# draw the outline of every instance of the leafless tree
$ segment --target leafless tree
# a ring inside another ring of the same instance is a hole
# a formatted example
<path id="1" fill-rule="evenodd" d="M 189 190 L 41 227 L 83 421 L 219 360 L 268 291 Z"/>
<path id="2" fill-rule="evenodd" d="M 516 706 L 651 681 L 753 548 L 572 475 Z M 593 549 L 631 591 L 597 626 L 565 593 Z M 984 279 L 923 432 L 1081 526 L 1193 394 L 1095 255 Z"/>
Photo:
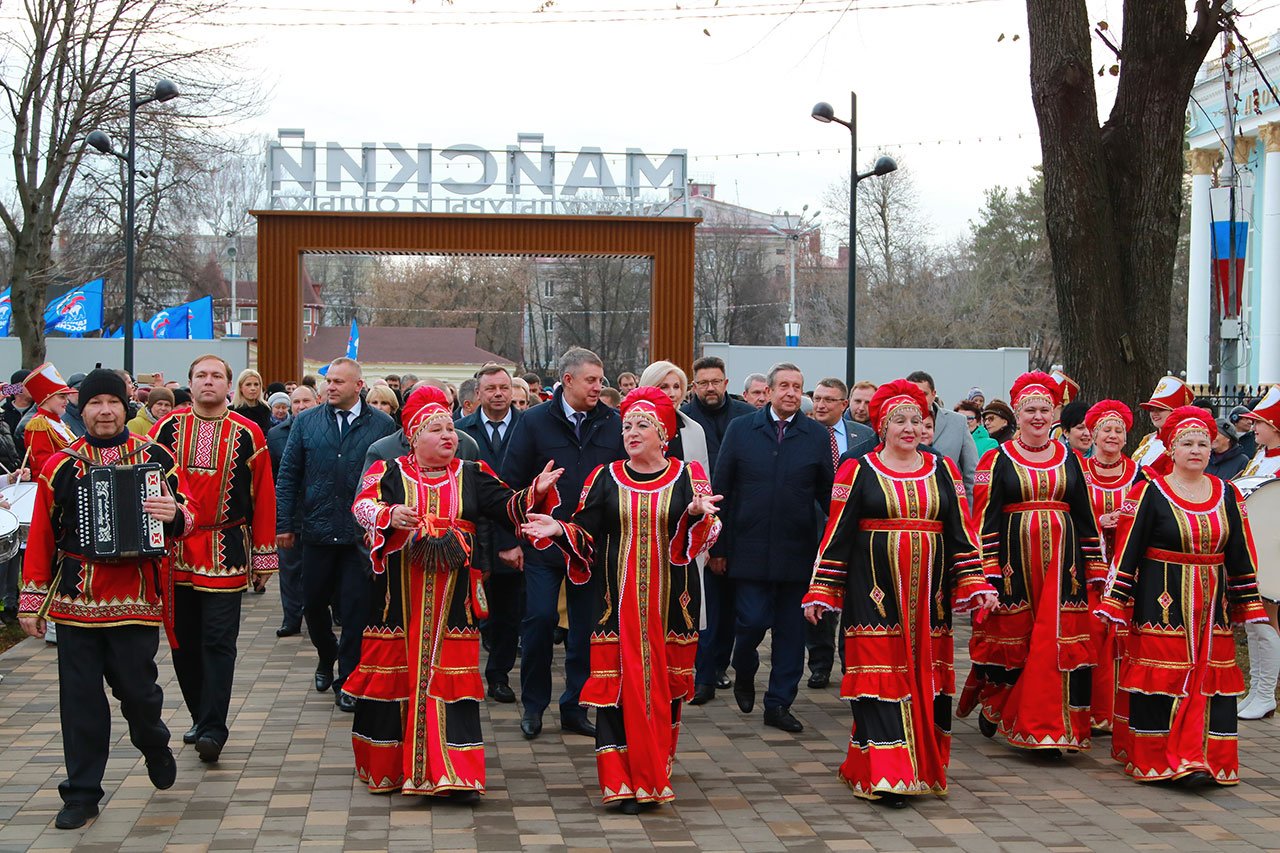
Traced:
<path id="1" fill-rule="evenodd" d="M 230 46 L 201 46 L 190 40 L 189 30 L 226 6 L 225 0 L 29 0 L 17 8 L 18 23 L 0 33 L 0 86 L 12 133 L 11 155 L 17 199 L 0 201 L 0 217 L 11 243 L 13 330 L 22 340 L 24 364 L 34 364 L 44 357 L 43 312 L 47 287 L 63 280 L 54 260 L 54 232 L 70 202 L 77 175 L 86 154 L 84 139 L 90 130 L 103 129 L 121 141 L 128 108 L 128 74 L 137 71 L 143 96 L 160 76 L 175 80 L 185 97 L 148 111 L 139 126 L 139 150 L 153 150 L 157 114 L 168 113 L 174 122 L 210 135 L 221 131 L 228 117 L 241 112 L 252 99 L 244 84 L 228 75 Z"/>

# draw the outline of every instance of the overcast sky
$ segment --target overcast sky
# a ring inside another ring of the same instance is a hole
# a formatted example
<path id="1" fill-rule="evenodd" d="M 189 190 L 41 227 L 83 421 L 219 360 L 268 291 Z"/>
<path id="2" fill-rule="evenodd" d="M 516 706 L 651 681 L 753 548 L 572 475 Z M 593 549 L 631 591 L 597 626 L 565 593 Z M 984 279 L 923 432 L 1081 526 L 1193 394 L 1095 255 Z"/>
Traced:
<path id="1" fill-rule="evenodd" d="M 827 100 L 847 119 L 850 88 L 859 92 L 859 160 L 866 165 L 885 147 L 913 171 L 926 217 L 939 241 L 963 234 L 980 207 L 985 187 L 1023 184 L 1041 158 L 1029 92 L 1024 0 L 559 0 L 539 14 L 536 0 L 368 0 L 235 0 L 232 14 L 196 37 L 244 40 L 243 65 L 262 78 L 270 98 L 244 131 L 271 135 L 280 127 L 305 128 L 312 142 L 472 143 L 501 150 L 521 132 L 543 132 L 547 144 L 563 149 L 641 147 L 648 151 L 689 150 L 693 178 L 716 183 L 719 198 L 766 211 L 821 207 L 822 195 L 848 168 L 848 133 L 843 127 L 818 123 L 808 116 L 815 101 Z M 1266 36 L 1280 25 L 1275 0 L 1251 0 L 1237 5 L 1258 13 L 1241 24 L 1250 36 Z M 1121 0 L 1090 1 L 1090 15 L 1118 29 Z M 1100 101 L 1109 102 L 1115 78 L 1099 79 Z M 1111 61 L 1109 51 L 1095 39 L 1095 66 Z"/>

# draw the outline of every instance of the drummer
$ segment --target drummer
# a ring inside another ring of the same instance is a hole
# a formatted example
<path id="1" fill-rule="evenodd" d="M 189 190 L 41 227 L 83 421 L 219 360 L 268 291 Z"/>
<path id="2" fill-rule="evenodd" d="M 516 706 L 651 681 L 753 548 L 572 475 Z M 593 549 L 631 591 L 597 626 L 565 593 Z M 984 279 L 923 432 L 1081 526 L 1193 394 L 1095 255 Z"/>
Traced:
<path id="1" fill-rule="evenodd" d="M 1250 691 L 1238 704 L 1237 715 L 1240 719 L 1253 720 L 1272 716 L 1276 708 L 1275 692 L 1280 669 L 1280 626 L 1277 622 L 1277 602 L 1264 598 L 1263 604 L 1271 623 L 1246 623 L 1250 664 Z M 1237 479 L 1269 477 L 1274 478 L 1280 475 L 1280 385 L 1273 385 L 1253 410 L 1240 415 L 1241 422 L 1251 422 L 1257 442 L 1256 454 Z M 1260 575 L 1280 571 L 1280 566 L 1259 564 Z"/>
<path id="2" fill-rule="evenodd" d="M 10 558 L 0 563 L 0 624 L 7 626 L 17 625 L 18 590 L 23 556 L 21 549 Z M 0 469 L 0 484 L 9 487 L 21 481 L 30 480 L 30 470 L 26 468 L 15 470 Z M 11 504 L 4 492 L 0 490 L 0 509 L 13 510 Z M 6 461 L 3 465 L 15 467 L 20 463 L 17 457 Z M 6 426 L 0 423 L 0 435 L 7 434 Z M 22 535 L 22 547 L 25 547 L 25 535 Z M 29 519 L 19 519 L 25 523 L 29 523 Z"/>

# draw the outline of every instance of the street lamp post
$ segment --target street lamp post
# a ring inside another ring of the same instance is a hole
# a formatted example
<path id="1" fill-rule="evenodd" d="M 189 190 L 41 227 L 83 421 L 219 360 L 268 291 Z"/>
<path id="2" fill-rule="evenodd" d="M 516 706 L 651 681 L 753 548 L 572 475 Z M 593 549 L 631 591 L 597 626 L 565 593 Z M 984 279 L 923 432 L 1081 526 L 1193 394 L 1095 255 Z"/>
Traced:
<path id="1" fill-rule="evenodd" d="M 132 376 L 133 372 L 135 310 L 135 251 L 136 115 L 138 108 L 153 101 L 164 102 L 172 99 L 179 94 L 176 84 L 164 78 L 157 82 L 152 94 L 142 99 L 137 98 L 136 71 L 131 71 L 129 79 L 129 109 L 127 150 L 125 155 L 115 151 L 108 135 L 100 130 L 92 131 L 85 141 L 98 152 L 114 156 L 126 163 L 125 260 L 124 343 L 123 366 Z"/>
<path id="2" fill-rule="evenodd" d="M 849 243 L 847 297 L 846 366 L 846 382 L 850 389 L 856 381 L 856 193 L 858 183 L 865 178 L 884 175 L 897 169 L 896 161 L 886 155 L 878 158 L 872 170 L 861 174 L 857 170 L 857 92 L 851 92 L 851 118 L 847 122 L 835 116 L 834 109 L 829 103 L 820 102 L 814 106 L 810 116 L 823 123 L 837 123 L 846 127 L 850 133 L 851 156 L 850 160 Z"/>

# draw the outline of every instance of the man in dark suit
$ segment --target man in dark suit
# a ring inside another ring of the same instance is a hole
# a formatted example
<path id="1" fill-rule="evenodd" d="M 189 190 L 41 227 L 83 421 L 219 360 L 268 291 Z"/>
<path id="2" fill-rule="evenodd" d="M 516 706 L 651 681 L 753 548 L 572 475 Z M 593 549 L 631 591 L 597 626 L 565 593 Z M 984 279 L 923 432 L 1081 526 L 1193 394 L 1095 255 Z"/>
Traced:
<path id="1" fill-rule="evenodd" d="M 734 695 L 740 709 L 749 714 L 755 703 L 754 677 L 759 666 L 758 647 L 767 631 L 772 630 L 772 669 L 764 702 L 764 724 L 795 733 L 804 727 L 790 712 L 804 667 L 804 621 L 800 604 L 808 585 L 819 541 L 820 506 L 828 506 L 835 472 L 828 433 L 820 424 L 800 414 L 804 375 L 793 363 L 779 363 L 769 370 L 770 402 L 755 414 L 732 421 L 721 445 L 713 479 L 713 489 L 726 497 L 721 513 L 725 533 L 712 551 L 713 571 L 726 569 L 736 585 L 737 615 L 733 664 L 735 671 Z"/>
<path id="2" fill-rule="evenodd" d="M 518 649 L 523 587 L 519 546 L 513 537 L 504 535 L 500 546 L 497 531 L 488 524 L 481 526 L 475 551 L 475 564 L 488 574 L 485 586 L 489 607 L 489 616 L 482 629 L 488 642 L 489 655 L 485 671 L 489 697 L 504 703 L 514 703 L 515 695 L 508 682 Z M 477 443 L 481 460 L 495 472 L 501 471 L 506 448 L 513 428 L 522 414 L 512 408 L 511 375 L 502 365 L 488 364 L 476 376 L 477 408 L 471 413 L 455 422 L 456 431 L 472 436 Z"/>
<path id="3" fill-rule="evenodd" d="M 837 469 L 844 458 L 858 458 L 876 447 L 878 441 L 875 432 L 868 426 L 855 422 L 848 417 L 849 403 L 847 389 L 843 381 L 837 378 L 824 378 L 817 383 L 812 396 L 814 407 L 811 417 L 826 431 L 833 463 Z M 838 613 L 827 611 L 816 625 L 805 622 L 806 644 L 810 674 L 807 686 L 817 689 L 824 688 L 829 684 L 835 657 L 837 628 L 840 618 Z M 825 521 L 828 505 L 821 505 L 820 518 Z"/>
<path id="4" fill-rule="evenodd" d="M 278 548 L 279 580 L 283 618 L 281 626 L 276 631 L 276 636 L 282 638 L 300 634 L 303 615 L 304 599 L 302 579 L 301 548 Z M 285 421 L 271 428 L 266 437 L 268 449 L 272 463 L 273 478 L 278 478 L 279 467 L 290 433 L 298 415 L 319 403 L 315 388 L 299 384 L 290 395 L 290 415 Z"/>
<path id="5" fill-rule="evenodd" d="M 567 521 L 575 512 L 586 477 L 598 466 L 625 458 L 619 413 L 598 400 L 605 370 L 599 357 L 588 350 L 573 347 L 561 357 L 559 365 L 560 384 L 549 401 L 529 408 L 511 430 L 501 471 L 504 481 L 516 490 L 528 487 L 549 461 L 564 471 L 556 485 L 561 502 L 552 515 Z M 543 713 L 551 702 L 553 633 L 558 621 L 558 596 L 567 571 L 562 554 L 525 547 L 519 559 L 523 562 L 527 609 L 521 625 L 521 668 L 522 734 L 529 740 L 541 733 Z M 567 585 L 569 622 L 565 661 L 566 688 L 560 699 L 561 729 L 589 736 L 596 733 L 578 699 L 589 670 L 591 585 Z"/>
<path id="6" fill-rule="evenodd" d="M 690 704 L 699 705 L 714 699 L 717 688 L 726 689 L 732 684 L 727 675 L 735 630 L 735 612 L 732 581 L 722 573 L 708 572 L 704 574 L 704 599 L 706 611 L 706 627 L 700 632 L 695 667 L 695 692 Z M 737 418 L 756 414 L 756 408 L 747 402 L 733 398 L 728 394 L 726 368 L 723 360 L 714 356 L 704 356 L 693 363 L 693 397 L 682 407 L 682 411 L 702 427 L 705 435 L 710 473 L 714 473 L 721 444 L 730 423 Z"/>

